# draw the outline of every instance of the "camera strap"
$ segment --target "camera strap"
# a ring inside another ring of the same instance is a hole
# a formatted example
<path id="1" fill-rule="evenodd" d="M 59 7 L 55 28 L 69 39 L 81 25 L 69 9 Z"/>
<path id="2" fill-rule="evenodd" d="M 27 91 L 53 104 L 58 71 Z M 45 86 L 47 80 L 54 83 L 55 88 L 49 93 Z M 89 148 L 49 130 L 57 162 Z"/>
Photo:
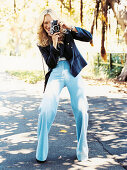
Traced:
<path id="1" fill-rule="evenodd" d="M 46 74 L 45 73 L 44 60 L 42 55 L 42 63 L 43 67 L 44 77 Z"/>

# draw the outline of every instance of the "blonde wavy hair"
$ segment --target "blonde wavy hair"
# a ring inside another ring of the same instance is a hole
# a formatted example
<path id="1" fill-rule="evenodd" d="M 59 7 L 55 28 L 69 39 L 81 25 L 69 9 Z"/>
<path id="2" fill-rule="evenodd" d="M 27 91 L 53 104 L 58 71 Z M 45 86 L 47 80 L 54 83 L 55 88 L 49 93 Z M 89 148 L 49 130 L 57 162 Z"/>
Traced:
<path id="1" fill-rule="evenodd" d="M 41 13 L 41 14 L 39 18 L 39 21 L 37 31 L 37 44 L 43 47 L 45 47 L 51 44 L 52 41 L 50 35 L 49 37 L 45 30 L 43 26 L 44 19 L 45 15 L 49 14 L 54 20 L 58 20 L 60 21 L 56 16 L 55 12 L 51 9 L 47 9 L 45 10 Z M 60 36 L 58 40 L 58 43 L 63 43 L 65 33 L 65 29 L 60 28 Z"/>

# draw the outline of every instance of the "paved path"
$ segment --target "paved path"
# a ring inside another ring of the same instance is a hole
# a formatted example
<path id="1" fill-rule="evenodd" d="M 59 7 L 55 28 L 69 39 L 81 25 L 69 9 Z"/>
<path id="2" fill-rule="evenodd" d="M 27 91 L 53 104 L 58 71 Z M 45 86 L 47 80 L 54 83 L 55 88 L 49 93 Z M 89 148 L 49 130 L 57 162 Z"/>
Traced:
<path id="1" fill-rule="evenodd" d="M 37 109 L 43 95 L 43 81 L 34 85 L 27 84 L 20 80 L 18 80 L 9 76 L 5 73 L 1 71 L 0 76 L 0 170 L 19 170 L 17 169 L 26 170 L 38 170 L 42 169 L 49 170 L 73 170 L 71 169 L 80 170 L 95 170 L 93 169 L 102 170 L 100 169 L 108 170 L 122 170 L 127 169 L 127 94 L 117 92 L 117 89 L 109 86 L 104 86 L 90 85 L 92 82 L 85 80 L 84 85 L 89 102 L 90 109 L 89 110 L 89 124 L 88 133 L 89 155 L 89 160 L 85 162 L 78 162 L 75 158 L 76 142 L 75 123 L 70 104 L 69 96 L 66 88 L 62 90 L 60 101 L 56 118 L 49 135 L 49 153 L 47 161 L 43 164 L 38 164 L 35 159 L 35 153 L 37 142 L 37 138 L 36 134 L 38 114 Z"/>

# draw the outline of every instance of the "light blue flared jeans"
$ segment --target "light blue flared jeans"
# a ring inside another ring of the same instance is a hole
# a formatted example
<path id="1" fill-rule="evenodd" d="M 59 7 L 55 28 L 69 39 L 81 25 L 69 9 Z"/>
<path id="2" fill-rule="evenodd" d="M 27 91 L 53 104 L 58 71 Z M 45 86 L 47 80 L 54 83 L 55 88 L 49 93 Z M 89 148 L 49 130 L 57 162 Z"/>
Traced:
<path id="1" fill-rule="evenodd" d="M 41 161 L 45 161 L 47 159 L 48 151 L 48 134 L 50 130 L 52 124 L 55 118 L 59 101 L 59 98 L 61 90 L 66 86 L 67 87 L 70 94 L 72 108 L 76 123 L 77 141 L 77 150 L 76 150 L 78 161 L 83 161 L 88 159 L 88 153 L 87 136 L 88 116 L 87 109 L 88 111 L 88 105 L 86 96 L 84 90 L 83 81 L 80 74 L 78 76 L 74 77 L 71 75 L 70 70 L 69 64 L 66 60 L 64 61 L 59 61 L 56 68 L 53 69 L 49 78 L 45 92 L 41 103 L 39 108 L 38 127 L 37 133 L 38 137 L 38 143 L 36 153 L 36 159 Z"/>

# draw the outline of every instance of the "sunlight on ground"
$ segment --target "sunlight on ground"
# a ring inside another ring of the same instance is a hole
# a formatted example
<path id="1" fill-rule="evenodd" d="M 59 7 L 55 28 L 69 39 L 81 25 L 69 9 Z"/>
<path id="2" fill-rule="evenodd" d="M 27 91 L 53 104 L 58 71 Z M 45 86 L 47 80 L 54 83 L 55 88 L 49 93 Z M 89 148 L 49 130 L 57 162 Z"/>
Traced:
<path id="1" fill-rule="evenodd" d="M 4 159 L 1 155 L 0 158 L 0 163 L 1 163 L 7 159 L 5 157 Z"/>
<path id="2" fill-rule="evenodd" d="M 70 127 L 71 126 L 64 125 L 57 123 L 55 123 L 51 126 L 61 127 L 62 128 L 69 129 Z"/>
<path id="3" fill-rule="evenodd" d="M 7 141 L 13 144 L 16 144 L 20 142 L 28 142 L 32 141 L 32 142 L 36 141 L 36 138 L 31 135 L 36 134 L 36 132 L 32 132 L 34 131 L 30 132 L 26 132 L 18 134 L 13 135 L 6 137 L 2 138 L 2 141 L 6 140 L 4 139 L 9 140 Z"/>
<path id="4" fill-rule="evenodd" d="M 31 148 L 27 149 L 23 149 L 17 150 L 9 151 L 6 153 L 13 154 L 21 154 L 19 153 L 24 154 L 28 154 L 33 152 L 34 151 L 33 148 L 29 149 Z"/>
<path id="5" fill-rule="evenodd" d="M 115 166 L 113 165 L 118 165 L 117 161 L 116 163 L 115 160 L 112 159 L 112 156 L 108 156 L 108 158 L 100 158 L 102 157 L 98 158 L 90 158 L 88 161 L 80 162 L 76 160 L 74 161 L 74 165 L 72 165 L 72 168 L 67 169 L 69 170 L 73 170 L 75 167 L 75 169 L 79 169 L 80 165 L 81 167 L 81 169 L 86 170 L 84 169 L 91 170 L 91 166 L 93 170 L 94 169 L 102 169 L 100 168 L 105 169 L 109 169 L 107 168 L 113 166 L 111 165 Z"/>

